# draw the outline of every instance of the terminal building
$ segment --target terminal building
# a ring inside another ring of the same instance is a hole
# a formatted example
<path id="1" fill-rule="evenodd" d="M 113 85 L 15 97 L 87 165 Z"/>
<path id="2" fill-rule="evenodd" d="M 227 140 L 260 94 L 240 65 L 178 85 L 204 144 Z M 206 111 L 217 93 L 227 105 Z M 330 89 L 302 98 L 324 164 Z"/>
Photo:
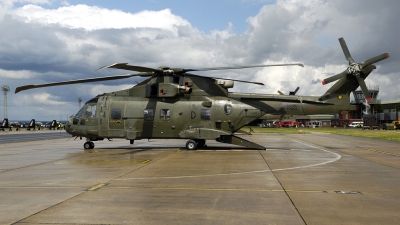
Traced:
<path id="1" fill-rule="evenodd" d="M 400 114 L 400 100 L 382 101 L 378 99 L 379 91 L 379 86 L 368 87 L 369 95 L 372 99 L 367 105 L 365 102 L 365 98 L 360 88 L 354 92 L 353 91 L 354 100 L 349 103 L 356 106 L 356 110 L 341 114 L 332 115 L 331 124 L 326 126 L 346 126 L 353 122 L 363 121 L 364 118 L 374 119 L 378 124 L 389 123 L 395 120 L 399 120 Z"/>

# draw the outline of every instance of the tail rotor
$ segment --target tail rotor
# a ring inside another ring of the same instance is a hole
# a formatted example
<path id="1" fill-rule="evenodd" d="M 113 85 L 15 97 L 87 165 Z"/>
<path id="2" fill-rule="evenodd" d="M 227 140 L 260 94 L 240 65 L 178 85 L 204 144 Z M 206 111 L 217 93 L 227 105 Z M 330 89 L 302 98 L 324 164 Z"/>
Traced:
<path id="1" fill-rule="evenodd" d="M 339 41 L 346 59 L 349 61 L 349 67 L 344 71 L 340 73 L 325 79 L 322 82 L 323 85 L 327 84 L 340 79 L 349 75 L 354 76 L 356 79 L 365 97 L 366 102 L 368 102 L 372 99 L 369 97 L 369 93 L 362 75 L 367 74 L 374 68 L 366 68 L 373 64 L 385 59 L 389 58 L 389 53 L 385 53 L 374 57 L 360 63 L 356 63 L 352 57 L 349 51 L 346 43 L 343 38 L 339 38 Z"/>

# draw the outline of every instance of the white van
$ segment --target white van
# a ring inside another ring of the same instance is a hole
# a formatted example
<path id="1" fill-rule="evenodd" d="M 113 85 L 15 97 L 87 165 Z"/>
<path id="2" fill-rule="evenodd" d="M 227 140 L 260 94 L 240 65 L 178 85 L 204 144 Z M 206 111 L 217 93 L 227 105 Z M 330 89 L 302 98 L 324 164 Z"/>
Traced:
<path id="1" fill-rule="evenodd" d="M 349 124 L 349 127 L 358 128 L 362 128 L 363 124 L 363 122 L 351 122 L 353 123 Z"/>
<path id="2" fill-rule="evenodd" d="M 320 121 L 308 121 L 307 124 L 307 126 L 315 128 L 316 127 L 321 127 L 322 126 L 322 122 Z"/>

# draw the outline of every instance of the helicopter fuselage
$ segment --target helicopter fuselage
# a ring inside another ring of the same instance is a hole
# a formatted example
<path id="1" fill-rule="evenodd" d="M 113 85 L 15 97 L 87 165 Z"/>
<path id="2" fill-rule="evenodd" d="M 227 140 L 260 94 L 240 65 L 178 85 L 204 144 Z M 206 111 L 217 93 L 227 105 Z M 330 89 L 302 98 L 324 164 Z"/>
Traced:
<path id="1" fill-rule="evenodd" d="M 223 97 L 206 97 L 198 96 L 192 97 L 170 98 L 162 100 L 158 99 L 149 99 L 137 97 L 131 97 L 113 96 L 106 94 L 97 98 L 97 102 L 92 101 L 85 104 L 81 111 L 71 117 L 66 127 L 66 131 L 74 136 L 86 137 L 93 140 L 105 138 L 124 138 L 130 140 L 135 140 L 145 138 L 174 138 L 197 139 L 215 139 L 222 135 L 230 135 L 238 130 L 250 122 L 264 115 L 262 111 L 251 106 L 229 98 Z"/>

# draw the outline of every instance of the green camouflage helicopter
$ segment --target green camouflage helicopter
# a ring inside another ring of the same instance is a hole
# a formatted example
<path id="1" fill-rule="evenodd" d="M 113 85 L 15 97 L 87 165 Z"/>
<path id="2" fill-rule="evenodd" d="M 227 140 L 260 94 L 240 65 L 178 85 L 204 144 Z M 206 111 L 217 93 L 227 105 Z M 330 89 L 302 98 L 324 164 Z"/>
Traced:
<path id="1" fill-rule="evenodd" d="M 265 149 L 265 147 L 241 138 L 233 134 L 247 124 L 265 115 L 295 115 L 332 114 L 355 109 L 350 104 L 350 93 L 355 91 L 360 85 L 365 97 L 369 95 L 364 80 L 376 67 L 372 64 L 389 57 L 388 52 L 359 63 L 355 63 L 351 56 L 343 38 L 338 39 L 345 56 L 349 63 L 349 67 L 341 73 L 328 78 L 321 82 L 325 84 L 338 80 L 326 93 L 321 96 L 276 95 L 270 94 L 240 93 L 229 92 L 228 89 L 233 87 L 235 81 L 263 85 L 262 83 L 195 75 L 188 72 L 236 69 L 273 66 L 304 66 L 300 64 L 288 64 L 192 69 L 161 67 L 155 69 L 118 63 L 103 67 L 98 69 L 113 68 L 140 72 L 133 74 L 84 79 L 35 85 L 28 85 L 17 87 L 15 93 L 25 90 L 43 87 L 120 79 L 138 76 L 149 78 L 129 89 L 99 95 L 88 101 L 75 115 L 71 116 L 65 127 L 68 133 L 76 137 L 85 137 L 84 149 L 94 149 L 94 141 L 116 138 L 123 138 L 129 140 L 131 144 L 140 139 L 187 139 L 186 148 L 192 150 L 205 146 L 206 140 L 215 140 L 219 142 L 233 144 L 258 149 Z M 367 102 L 371 99 L 366 97 Z"/>

